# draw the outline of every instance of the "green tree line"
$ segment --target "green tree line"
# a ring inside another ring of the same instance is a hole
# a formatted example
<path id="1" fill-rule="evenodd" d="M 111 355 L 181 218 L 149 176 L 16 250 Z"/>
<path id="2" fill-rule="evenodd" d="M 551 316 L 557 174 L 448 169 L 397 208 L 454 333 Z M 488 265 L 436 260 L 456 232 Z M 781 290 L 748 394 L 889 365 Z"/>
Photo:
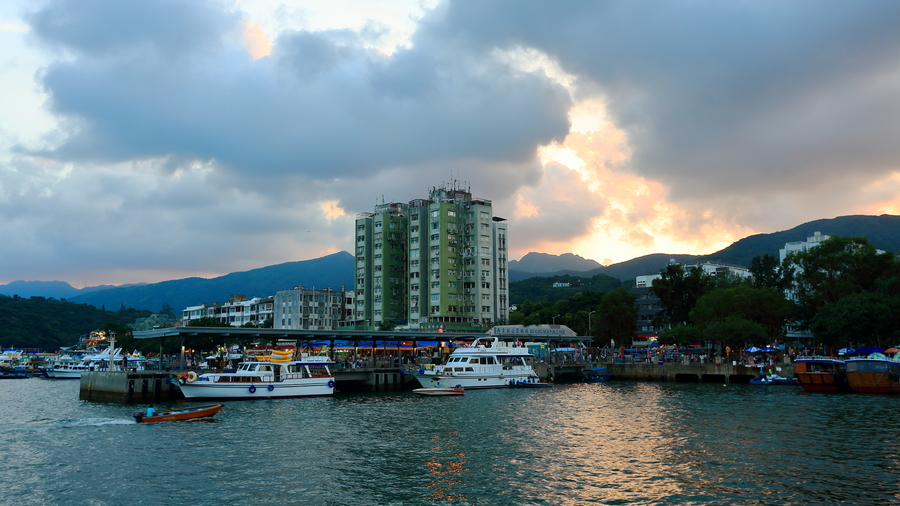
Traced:
<path id="1" fill-rule="evenodd" d="M 122 336 L 130 332 L 129 324 L 134 322 L 137 318 L 150 316 L 151 311 L 122 308 L 118 311 L 110 311 L 85 304 L 75 304 L 62 299 L 47 298 L 35 296 L 27 298 L 0 295 L 0 345 L 5 347 L 28 348 L 39 348 L 46 352 L 54 352 L 61 347 L 75 345 L 81 336 L 87 335 L 92 331 L 111 326 L 118 329 Z"/>

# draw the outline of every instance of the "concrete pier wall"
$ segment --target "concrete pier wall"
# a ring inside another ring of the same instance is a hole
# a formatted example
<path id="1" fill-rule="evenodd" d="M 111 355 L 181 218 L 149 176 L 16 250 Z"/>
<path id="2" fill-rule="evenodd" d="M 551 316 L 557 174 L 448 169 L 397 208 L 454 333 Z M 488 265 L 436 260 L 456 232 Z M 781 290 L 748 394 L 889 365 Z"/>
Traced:
<path id="1" fill-rule="evenodd" d="M 182 397 L 176 386 L 166 381 L 170 373 L 155 371 L 129 372 L 114 371 L 82 372 L 79 398 L 85 400 L 128 403 L 133 402 L 147 402 L 176 400 Z"/>

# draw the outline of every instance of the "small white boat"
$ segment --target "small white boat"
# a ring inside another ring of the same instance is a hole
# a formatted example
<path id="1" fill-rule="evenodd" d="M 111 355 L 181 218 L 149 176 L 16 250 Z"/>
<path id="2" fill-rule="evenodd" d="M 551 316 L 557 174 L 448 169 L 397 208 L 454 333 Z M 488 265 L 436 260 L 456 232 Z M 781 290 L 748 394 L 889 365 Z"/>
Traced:
<path id="1" fill-rule="evenodd" d="M 193 372 L 177 375 L 177 383 L 186 399 L 204 399 L 235 400 L 330 396 L 334 393 L 334 376 L 329 367 L 333 362 L 325 356 L 309 356 L 305 354 L 297 360 L 291 360 L 291 353 L 274 351 L 271 356 L 259 357 L 254 361 L 242 362 L 234 373 L 207 373 L 199 375 Z"/>
<path id="2" fill-rule="evenodd" d="M 463 388 L 455 387 L 442 387 L 438 386 L 436 387 L 412 389 L 412 392 L 420 396 L 455 396 L 464 395 L 465 391 Z"/>

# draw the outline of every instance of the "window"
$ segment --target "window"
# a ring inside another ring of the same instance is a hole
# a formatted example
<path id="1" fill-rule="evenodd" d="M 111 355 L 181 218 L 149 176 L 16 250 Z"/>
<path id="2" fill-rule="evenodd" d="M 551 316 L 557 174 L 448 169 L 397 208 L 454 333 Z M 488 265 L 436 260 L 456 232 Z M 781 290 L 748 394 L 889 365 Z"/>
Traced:
<path id="1" fill-rule="evenodd" d="M 431 212 L 431 217 L 434 218 L 438 218 L 439 216 L 439 210 L 434 210 L 432 211 Z"/>
<path id="2" fill-rule="evenodd" d="M 448 210 L 447 212 L 447 216 L 450 217 L 456 217 L 456 212 L 453 210 Z"/>

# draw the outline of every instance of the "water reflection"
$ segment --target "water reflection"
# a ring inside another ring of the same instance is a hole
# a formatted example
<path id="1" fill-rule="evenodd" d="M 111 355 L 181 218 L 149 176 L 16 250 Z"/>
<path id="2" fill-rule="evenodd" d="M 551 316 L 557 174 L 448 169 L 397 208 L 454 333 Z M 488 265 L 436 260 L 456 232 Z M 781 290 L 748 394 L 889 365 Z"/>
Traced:
<path id="1" fill-rule="evenodd" d="M 465 454 L 460 448 L 459 442 L 460 432 L 450 432 L 442 436 L 438 434 L 432 435 L 433 441 L 430 449 L 432 453 L 431 458 L 424 463 L 431 477 L 431 481 L 428 485 L 431 495 L 426 498 L 435 501 L 465 501 L 468 497 L 463 493 L 453 491 L 462 483 L 462 474 L 469 470 L 466 466 Z"/>

